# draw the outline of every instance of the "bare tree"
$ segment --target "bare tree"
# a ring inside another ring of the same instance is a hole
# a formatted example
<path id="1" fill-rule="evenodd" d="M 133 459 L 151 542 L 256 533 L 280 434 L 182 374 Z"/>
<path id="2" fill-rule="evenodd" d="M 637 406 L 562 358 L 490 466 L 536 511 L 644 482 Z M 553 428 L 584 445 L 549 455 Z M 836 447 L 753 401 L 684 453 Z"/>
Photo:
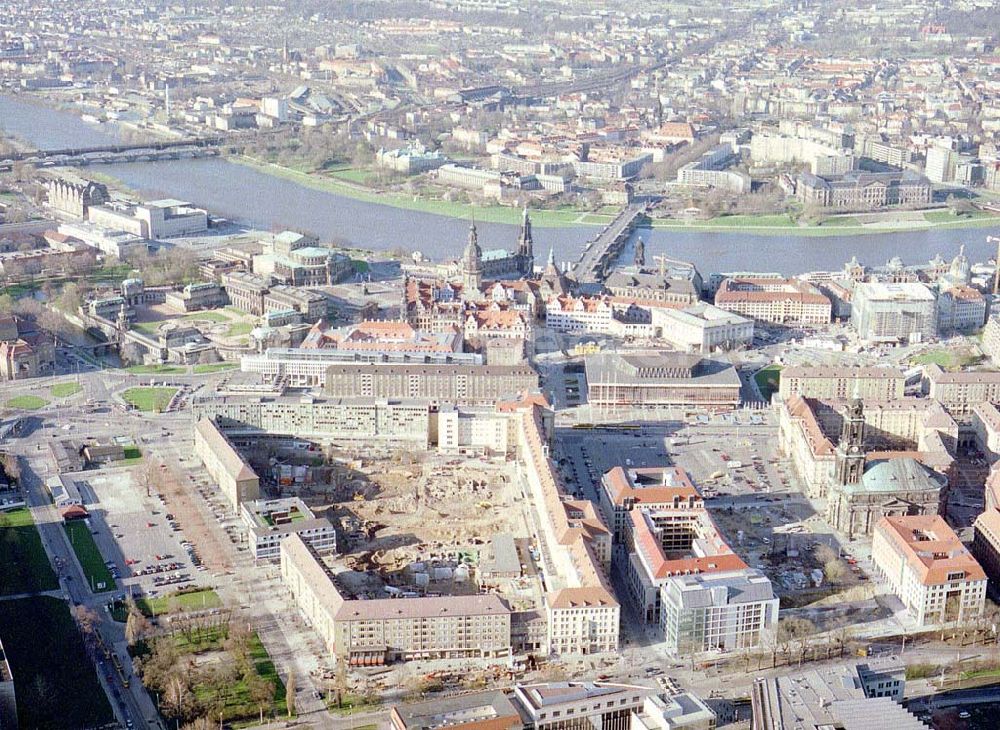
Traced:
<path id="1" fill-rule="evenodd" d="M 296 713 L 295 701 L 296 695 L 296 678 L 294 669 L 290 669 L 287 676 L 286 683 L 285 694 L 286 706 L 288 717 L 294 717 Z"/>

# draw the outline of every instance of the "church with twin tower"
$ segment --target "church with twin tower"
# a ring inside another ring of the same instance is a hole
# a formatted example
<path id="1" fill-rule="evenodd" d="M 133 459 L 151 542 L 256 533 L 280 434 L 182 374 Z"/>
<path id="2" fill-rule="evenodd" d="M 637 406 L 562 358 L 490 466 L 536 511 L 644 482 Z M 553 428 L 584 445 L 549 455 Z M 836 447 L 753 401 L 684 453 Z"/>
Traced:
<path id="1" fill-rule="evenodd" d="M 534 272 L 534 257 L 531 221 L 525 207 L 516 248 L 512 251 L 504 249 L 482 250 L 479 244 L 477 230 L 474 221 L 470 226 L 468 240 L 460 262 L 461 281 L 466 292 L 482 292 L 483 281 L 492 281 L 506 279 L 529 278 Z"/>

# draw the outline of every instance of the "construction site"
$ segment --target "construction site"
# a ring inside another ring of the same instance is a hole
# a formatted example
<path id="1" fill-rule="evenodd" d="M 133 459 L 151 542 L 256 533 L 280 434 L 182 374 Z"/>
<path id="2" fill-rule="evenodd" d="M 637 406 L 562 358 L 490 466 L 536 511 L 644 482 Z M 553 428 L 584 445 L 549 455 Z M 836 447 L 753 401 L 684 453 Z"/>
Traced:
<path id="1" fill-rule="evenodd" d="M 358 597 L 467 595 L 489 590 L 499 593 L 515 607 L 530 607 L 540 600 L 540 581 L 534 577 L 531 534 L 518 499 L 520 494 L 512 465 L 451 459 L 433 453 L 409 454 L 407 460 L 378 460 L 352 463 L 354 477 L 335 490 L 345 499 L 327 505 L 340 534 L 343 556 L 337 567 L 345 589 Z"/>

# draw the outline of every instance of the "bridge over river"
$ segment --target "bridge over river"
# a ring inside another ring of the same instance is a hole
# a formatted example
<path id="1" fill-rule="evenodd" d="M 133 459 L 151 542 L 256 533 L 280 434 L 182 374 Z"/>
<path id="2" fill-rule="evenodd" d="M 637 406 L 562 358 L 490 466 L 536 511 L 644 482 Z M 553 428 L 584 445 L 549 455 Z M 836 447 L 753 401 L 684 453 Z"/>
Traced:
<path id="1" fill-rule="evenodd" d="M 632 203 L 625 208 L 596 237 L 587 243 L 580 258 L 572 270 L 577 281 L 582 284 L 600 283 L 605 279 L 614 262 L 619 256 L 634 230 L 644 217 L 647 209 L 645 203 Z"/>

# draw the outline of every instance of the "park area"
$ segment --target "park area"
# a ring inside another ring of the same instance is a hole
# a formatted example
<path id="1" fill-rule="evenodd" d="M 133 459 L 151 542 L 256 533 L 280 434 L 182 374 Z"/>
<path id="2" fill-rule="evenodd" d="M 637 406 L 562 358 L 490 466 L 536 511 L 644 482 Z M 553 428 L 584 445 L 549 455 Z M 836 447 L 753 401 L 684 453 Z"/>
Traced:
<path id="1" fill-rule="evenodd" d="M 3 638 L 4 650 L 12 670 L 17 701 L 19 726 L 23 728 L 66 728 L 97 727 L 114 722 L 114 717 L 76 625 L 65 602 L 45 595 L 0 602 L 0 634 Z"/>
<path id="2" fill-rule="evenodd" d="M 770 365 L 763 368 L 755 373 L 754 379 L 762 396 L 766 401 L 770 402 L 772 395 L 778 391 L 780 384 L 780 373 L 782 368 L 777 365 Z"/>
<path id="3" fill-rule="evenodd" d="M 160 711 L 167 720 L 182 723 L 210 717 L 215 723 L 221 720 L 235 727 L 257 723 L 262 718 L 282 718 L 288 716 L 286 689 L 258 635 L 246 629 L 246 624 L 221 613 L 215 616 L 176 616 L 169 624 L 170 632 L 135 643 L 136 660 L 144 685 L 160 698 Z"/>
<path id="4" fill-rule="evenodd" d="M 51 567 L 29 509 L 24 508 L 0 513 L 0 595 L 13 595 L 58 589 L 58 581 Z"/>
<path id="5" fill-rule="evenodd" d="M 132 387 L 122 393 L 122 398 L 128 403 L 140 411 L 160 413 L 166 411 L 172 398 L 178 392 L 176 387 Z"/>
<path id="6" fill-rule="evenodd" d="M 80 521 L 66 522 L 64 526 L 68 537 L 86 578 L 88 585 L 93 592 L 109 591 L 116 589 L 115 581 L 102 556 L 86 522 Z"/>

